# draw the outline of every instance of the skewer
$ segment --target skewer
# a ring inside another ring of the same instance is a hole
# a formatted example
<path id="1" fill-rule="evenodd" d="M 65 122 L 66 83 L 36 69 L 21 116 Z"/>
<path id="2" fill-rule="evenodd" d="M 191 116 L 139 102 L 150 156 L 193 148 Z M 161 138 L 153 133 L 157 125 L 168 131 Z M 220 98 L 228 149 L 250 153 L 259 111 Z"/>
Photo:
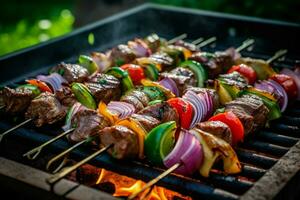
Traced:
<path id="1" fill-rule="evenodd" d="M 183 34 L 182 34 L 176 37 L 169 40 L 168 43 L 169 44 L 171 44 L 179 40 L 185 39 L 187 36 L 187 34 L 185 33 Z"/>
<path id="2" fill-rule="evenodd" d="M 287 54 L 288 50 L 286 49 L 282 49 L 278 51 L 273 55 L 273 56 L 266 61 L 268 64 L 269 64 L 278 59 L 282 57 L 286 54 Z"/>
<path id="3" fill-rule="evenodd" d="M 112 144 L 100 149 L 84 159 L 72 166 L 65 168 L 60 172 L 56 174 L 55 174 L 47 179 L 46 180 L 48 184 L 52 185 L 54 184 L 66 176 L 70 173 L 72 172 L 84 164 L 88 162 L 102 153 L 106 151 L 114 145 Z"/>
<path id="4" fill-rule="evenodd" d="M 253 45 L 255 41 L 254 39 L 249 39 L 245 40 L 242 44 L 242 45 L 237 48 L 236 49 L 237 52 L 239 52 Z"/>
<path id="5" fill-rule="evenodd" d="M 192 44 L 197 45 L 199 43 L 203 42 L 204 38 L 202 37 L 199 38 L 191 42 Z"/>
<path id="6" fill-rule="evenodd" d="M 85 139 L 87 140 L 83 140 L 77 143 L 71 147 L 67 149 L 53 158 L 49 161 L 48 162 L 46 168 L 48 170 L 49 170 L 52 164 L 59 160 L 63 157 L 69 153 L 73 150 L 80 146 L 89 140 L 90 139 Z"/>
<path id="7" fill-rule="evenodd" d="M 201 48 L 209 44 L 213 43 L 218 39 L 216 37 L 212 37 L 204 41 L 197 45 L 197 48 Z"/>
<path id="8" fill-rule="evenodd" d="M 66 135 L 70 133 L 76 129 L 74 128 L 72 128 L 60 134 L 48 141 L 33 149 L 24 154 L 23 153 L 23 157 L 27 156 L 28 159 L 34 160 L 41 152 L 43 148 L 52 143 L 56 141 Z"/>
<path id="9" fill-rule="evenodd" d="M 128 200 L 131 200 L 137 197 L 137 195 L 151 187 L 159 181 L 174 171 L 182 165 L 182 163 L 177 163 L 172 166 L 172 167 L 165 171 L 161 174 L 147 183 L 147 184 L 138 191 L 134 192 L 133 194 L 128 197 Z"/>
<path id="10" fill-rule="evenodd" d="M 0 135 L 0 144 L 4 136 L 23 126 L 27 124 L 33 120 L 34 119 L 28 119 L 15 126 L 6 131 Z"/>

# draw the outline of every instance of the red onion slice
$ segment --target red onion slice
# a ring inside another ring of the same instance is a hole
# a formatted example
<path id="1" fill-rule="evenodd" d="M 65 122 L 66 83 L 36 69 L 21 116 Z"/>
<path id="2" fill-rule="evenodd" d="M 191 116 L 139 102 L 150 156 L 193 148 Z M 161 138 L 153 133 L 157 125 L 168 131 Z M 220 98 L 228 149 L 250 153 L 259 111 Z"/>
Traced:
<path id="1" fill-rule="evenodd" d="M 54 92 L 62 88 L 62 84 L 67 82 L 60 74 L 56 73 L 53 73 L 47 76 L 43 75 L 38 75 L 37 78 L 38 80 L 48 83 L 52 88 Z"/>
<path id="2" fill-rule="evenodd" d="M 112 113 L 117 114 L 120 119 L 126 118 L 134 113 L 135 113 L 135 107 L 129 103 L 116 101 L 112 101 L 107 105 L 108 111 L 109 109 Z"/>
<path id="3" fill-rule="evenodd" d="M 179 91 L 175 82 L 171 79 L 167 77 L 163 79 L 158 83 L 168 89 L 174 94 L 178 97 L 179 95 Z"/>

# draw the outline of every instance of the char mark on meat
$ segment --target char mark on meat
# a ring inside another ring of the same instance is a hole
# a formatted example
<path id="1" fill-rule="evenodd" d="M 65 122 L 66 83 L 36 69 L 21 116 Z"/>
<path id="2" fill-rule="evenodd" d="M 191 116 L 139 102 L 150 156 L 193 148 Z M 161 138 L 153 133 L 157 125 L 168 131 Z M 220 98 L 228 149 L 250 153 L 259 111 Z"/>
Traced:
<path id="1" fill-rule="evenodd" d="M 202 122 L 197 124 L 196 127 L 217 137 L 222 139 L 227 142 L 227 143 L 232 144 L 232 134 L 230 129 L 227 124 L 224 123 L 219 121 L 205 121 L 207 122 Z"/>
<path id="2" fill-rule="evenodd" d="M 63 106 L 69 107 L 73 106 L 76 102 L 77 101 L 75 96 L 72 91 L 70 87 L 66 86 L 63 86 L 61 89 L 57 90 L 55 94 L 57 99 L 58 99 Z"/>
<path id="3" fill-rule="evenodd" d="M 149 132 L 154 128 L 160 124 L 160 121 L 157 119 L 153 117 L 145 115 L 138 114 L 134 114 L 130 117 L 132 118 L 139 122 L 147 132 Z"/>
<path id="4" fill-rule="evenodd" d="M 99 132 L 100 142 L 102 147 L 104 147 L 113 144 L 113 147 L 108 150 L 108 151 L 114 158 L 121 159 L 132 159 L 137 157 L 139 152 L 139 148 L 137 135 L 130 129 L 124 126 L 116 125 L 111 127 L 107 127 L 103 129 Z"/>
<path id="5" fill-rule="evenodd" d="M 28 119 L 33 119 L 36 126 L 39 127 L 45 124 L 52 124 L 63 119 L 65 117 L 66 113 L 65 109 L 64 108 L 55 96 L 54 94 L 48 92 L 44 92 L 34 99 L 31 102 L 24 116 Z"/>
<path id="6" fill-rule="evenodd" d="M 89 88 L 89 89 L 96 100 L 98 102 L 102 101 L 106 103 L 110 103 L 108 102 L 113 101 L 119 100 L 119 99 L 121 95 L 121 90 L 120 81 L 116 78 L 114 76 L 100 73 L 97 73 L 91 77 L 89 81 L 84 84 Z"/>
<path id="7" fill-rule="evenodd" d="M 13 89 L 6 87 L 4 87 L 0 94 L 2 100 L 2 104 L 0 104 L 5 106 L 6 113 L 13 114 L 13 115 L 16 114 L 24 112 L 28 107 L 29 106 L 31 101 L 34 97 L 35 96 L 32 92 L 32 91 L 24 87 L 20 88 Z"/>
<path id="8" fill-rule="evenodd" d="M 176 110 L 170 106 L 167 102 L 161 102 L 163 103 L 158 103 L 147 107 L 142 110 L 139 112 L 137 113 L 139 114 L 153 117 L 157 119 L 162 123 L 170 121 L 175 121 L 178 126 L 179 124 L 179 116 Z"/>
<path id="9" fill-rule="evenodd" d="M 87 80 L 89 75 L 89 73 L 87 69 L 79 65 L 75 64 L 71 64 L 61 63 L 56 66 L 50 71 L 55 72 L 56 72 L 63 75 L 62 76 L 70 83 L 75 82 L 83 82 Z"/>
<path id="10" fill-rule="evenodd" d="M 102 129 L 110 125 L 110 124 L 103 116 L 98 114 L 97 111 L 90 109 L 85 109 L 78 111 L 73 117 L 71 121 L 72 127 L 75 127 L 75 129 L 68 137 L 69 140 L 73 142 L 78 142 L 86 139 L 96 134 Z"/>
<path id="11" fill-rule="evenodd" d="M 121 97 L 121 101 L 128 103 L 134 106 L 137 112 L 141 110 L 148 104 L 149 100 L 148 96 L 142 92 L 140 91 L 132 90 L 134 91 L 129 91 L 128 93 Z"/>
<path id="12" fill-rule="evenodd" d="M 120 65 L 127 63 L 131 63 L 136 57 L 132 49 L 130 49 L 127 45 L 121 44 L 111 50 L 110 55 L 111 60 L 113 65 Z"/>

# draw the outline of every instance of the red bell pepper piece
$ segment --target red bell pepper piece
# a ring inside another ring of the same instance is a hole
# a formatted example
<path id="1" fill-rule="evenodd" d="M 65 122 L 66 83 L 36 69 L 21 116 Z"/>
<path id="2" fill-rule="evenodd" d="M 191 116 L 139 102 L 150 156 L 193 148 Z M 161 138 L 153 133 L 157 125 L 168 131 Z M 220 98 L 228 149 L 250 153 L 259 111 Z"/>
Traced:
<path id="1" fill-rule="evenodd" d="M 132 64 L 126 64 L 121 66 L 122 69 L 128 71 L 129 75 L 130 76 L 132 80 L 135 85 L 140 84 L 142 79 L 146 78 L 145 77 L 144 71 L 142 67 L 138 65 Z"/>
<path id="2" fill-rule="evenodd" d="M 190 103 L 181 98 L 172 98 L 167 101 L 173 108 L 177 110 L 178 114 L 179 114 L 181 127 L 187 129 L 189 128 L 192 120 L 193 114 L 193 109 Z"/>

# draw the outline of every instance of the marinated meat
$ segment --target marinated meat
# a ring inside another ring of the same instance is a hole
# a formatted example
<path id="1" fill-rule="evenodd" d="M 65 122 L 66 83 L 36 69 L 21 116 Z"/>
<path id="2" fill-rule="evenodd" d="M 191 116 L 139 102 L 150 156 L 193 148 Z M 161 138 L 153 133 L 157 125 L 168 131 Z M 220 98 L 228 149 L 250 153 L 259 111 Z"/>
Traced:
<path id="1" fill-rule="evenodd" d="M 160 64 L 162 67 L 163 68 L 169 67 L 173 65 L 174 63 L 174 62 L 173 58 L 168 55 L 167 53 L 162 52 L 158 52 L 153 54 L 148 58 L 158 64 Z"/>
<path id="2" fill-rule="evenodd" d="M 232 134 L 230 129 L 227 124 L 224 123 L 219 121 L 208 121 L 204 122 L 201 122 L 197 124 L 196 123 L 196 128 L 198 128 L 215 136 L 222 139 L 227 142 L 227 143 L 232 144 Z"/>
<path id="3" fill-rule="evenodd" d="M 127 63 L 131 63 L 136 57 L 136 56 L 133 51 L 127 45 L 121 44 L 111 50 L 110 55 L 110 57 L 113 63 L 113 65 L 118 65 Z"/>
<path id="4" fill-rule="evenodd" d="M 226 110 L 231 110 L 242 119 L 241 121 L 246 124 L 246 127 L 245 127 L 247 134 L 251 132 L 255 132 L 256 131 L 260 128 L 264 126 L 267 120 L 267 116 L 269 111 L 267 107 L 264 104 L 260 97 L 259 97 L 255 95 L 243 95 L 242 97 L 238 98 L 235 100 L 226 104 L 225 106 Z M 249 120 L 246 120 L 245 114 L 243 113 L 247 113 L 249 116 L 248 115 L 247 119 L 250 119 L 250 115 L 253 119 L 253 124 L 250 130 L 247 128 L 251 126 L 247 123 L 249 123 Z"/>
<path id="5" fill-rule="evenodd" d="M 111 101 L 115 101 L 120 99 L 121 93 L 120 81 L 116 78 L 114 76 L 100 73 L 98 73 L 91 77 L 89 81 L 84 84 L 89 88 L 89 89 L 97 102 L 104 101 L 102 102 L 108 103 Z"/>
<path id="6" fill-rule="evenodd" d="M 136 114 L 134 114 L 130 117 L 138 121 L 144 128 L 147 132 L 151 131 L 154 128 L 160 124 L 160 121 L 157 119 L 153 117 L 144 115 Z"/>
<path id="7" fill-rule="evenodd" d="M 196 93 L 197 94 L 208 92 L 212 98 L 213 100 L 213 102 L 214 108 L 218 108 L 219 106 L 219 97 L 217 92 L 215 91 L 217 90 L 205 88 L 193 87 L 189 87 L 182 93 L 184 94 L 189 90 L 190 90 Z"/>
<path id="8" fill-rule="evenodd" d="M 65 110 L 54 94 L 48 92 L 44 92 L 34 99 L 31 102 L 24 116 L 28 119 L 33 119 L 36 126 L 39 127 L 45 124 L 52 124 L 64 118 L 66 114 Z"/>
<path id="9" fill-rule="evenodd" d="M 197 51 L 197 49 L 196 45 L 195 45 L 191 43 L 186 42 L 182 40 L 177 40 L 174 44 L 174 45 L 183 47 L 193 52 Z"/>
<path id="10" fill-rule="evenodd" d="M 55 95 L 56 97 L 60 102 L 63 106 L 70 107 L 74 105 L 77 100 L 70 87 L 66 86 L 63 86 L 62 88 L 56 91 Z"/>
<path id="11" fill-rule="evenodd" d="M 113 143 L 113 147 L 108 150 L 108 152 L 115 158 L 120 159 L 127 158 L 125 159 L 135 158 L 138 156 L 139 150 L 138 139 L 136 134 L 130 129 L 124 126 L 116 125 L 117 126 L 107 127 L 105 128 L 99 132 L 100 142 L 101 140 L 101 146 L 105 147 Z"/>
<path id="12" fill-rule="evenodd" d="M 168 77 L 169 78 L 173 80 L 176 84 L 179 91 L 179 95 L 182 96 L 184 90 L 185 90 L 190 86 L 196 86 L 196 81 L 194 75 L 194 73 L 190 70 L 186 68 L 178 67 L 169 72 L 165 72 L 161 74 L 161 77 L 164 78 Z"/>
<path id="13" fill-rule="evenodd" d="M 238 72 L 234 72 L 229 74 L 224 74 L 220 75 L 218 79 L 225 83 L 229 85 L 235 85 L 233 86 L 240 88 L 238 89 L 242 90 L 248 87 L 248 83 L 246 79 L 239 73 Z"/>
<path id="14" fill-rule="evenodd" d="M 167 102 L 161 102 L 163 103 L 158 103 L 147 107 L 142 110 L 139 112 L 137 113 L 146 116 L 150 116 L 155 118 L 157 119 L 162 123 L 170 121 L 175 121 L 178 126 L 179 122 L 179 116 L 176 110 L 171 107 Z"/>
<path id="15" fill-rule="evenodd" d="M 70 141 L 77 142 L 87 139 L 89 137 L 94 135 L 98 133 L 98 131 L 110 125 L 110 124 L 103 116 L 98 114 L 97 111 L 90 109 L 84 109 L 79 111 L 73 116 L 73 117 L 71 121 L 72 125 L 72 127 L 76 127 L 76 129 L 70 134 L 68 138 Z"/>
<path id="16" fill-rule="evenodd" d="M 152 52 L 156 52 L 160 46 L 161 45 L 161 41 L 158 35 L 156 34 L 152 34 L 148 36 L 147 36 L 144 41 L 145 41 L 148 46 L 151 50 Z"/>
<path id="17" fill-rule="evenodd" d="M 50 71 L 55 72 L 56 72 L 63 75 L 62 76 L 70 83 L 75 82 L 83 82 L 87 80 L 89 75 L 89 73 L 87 69 L 79 65 L 75 64 L 71 64 L 61 63 L 56 66 Z"/>
<path id="18" fill-rule="evenodd" d="M 134 106 L 137 112 L 138 111 L 139 111 L 143 109 L 144 108 L 143 104 L 137 97 L 130 95 L 125 95 L 121 97 L 121 101 L 128 103 Z"/>
<path id="19" fill-rule="evenodd" d="M 148 96 L 143 92 L 138 90 L 131 90 L 133 91 L 129 91 L 126 95 L 130 96 L 134 96 L 135 97 L 143 104 L 143 107 L 146 107 L 148 105 L 149 101 L 150 101 Z"/>
<path id="20" fill-rule="evenodd" d="M 4 87 L 3 91 L 2 89 L 0 95 L 2 100 L 2 104 L 0 105 L 5 105 L 5 109 L 7 113 L 12 114 L 16 114 L 24 112 L 28 107 L 29 106 L 31 101 L 35 96 L 30 89 L 25 88 L 25 87 L 13 89 L 6 87 Z"/>

